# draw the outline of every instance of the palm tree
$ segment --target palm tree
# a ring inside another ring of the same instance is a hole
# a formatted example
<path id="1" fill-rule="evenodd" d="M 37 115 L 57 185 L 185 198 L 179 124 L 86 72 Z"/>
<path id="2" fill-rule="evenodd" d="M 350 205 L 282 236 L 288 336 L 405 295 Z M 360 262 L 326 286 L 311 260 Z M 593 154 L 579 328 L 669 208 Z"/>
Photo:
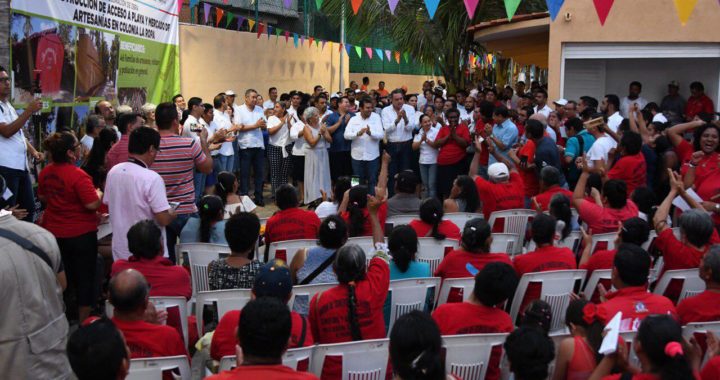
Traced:
<path id="1" fill-rule="evenodd" d="M 483 21 L 504 18 L 506 14 L 503 0 L 481 0 L 473 18 L 469 19 L 463 2 L 459 0 L 441 0 L 433 20 L 430 20 L 423 0 L 403 0 L 398 3 L 394 16 L 390 12 L 387 0 L 364 0 L 357 15 L 353 15 L 347 0 L 324 0 L 321 11 L 339 24 L 342 4 L 346 1 L 347 22 L 347 34 L 353 37 L 347 41 L 353 44 L 359 44 L 379 30 L 394 41 L 396 50 L 409 53 L 417 63 L 436 67 L 445 78 L 451 92 L 466 87 L 467 83 L 463 72 L 466 67 L 459 62 L 465 62 L 469 53 L 481 54 L 484 48 L 474 41 L 472 34 L 466 32 L 467 28 Z M 522 0 L 516 14 L 547 11 L 545 0 Z"/>

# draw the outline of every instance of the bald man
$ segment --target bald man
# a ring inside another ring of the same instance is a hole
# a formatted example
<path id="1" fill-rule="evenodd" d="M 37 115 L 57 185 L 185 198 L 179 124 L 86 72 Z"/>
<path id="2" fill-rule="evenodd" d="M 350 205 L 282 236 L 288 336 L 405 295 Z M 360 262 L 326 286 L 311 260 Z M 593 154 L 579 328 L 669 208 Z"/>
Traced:
<path id="1" fill-rule="evenodd" d="M 554 142 L 557 142 L 557 133 L 553 128 L 548 125 L 546 116 L 540 113 L 535 113 L 529 117 L 529 120 L 535 120 L 540 121 L 544 128 L 546 135 L 550 137 Z"/>
<path id="2" fill-rule="evenodd" d="M 165 325 L 158 324 L 157 317 L 154 307 L 149 301 L 149 286 L 147 280 L 138 270 L 129 269 L 120 272 L 111 279 L 109 285 L 109 291 L 110 301 L 114 308 L 114 313 L 112 320 L 123 333 L 131 353 L 131 358 L 159 357 L 181 355 L 187 355 L 187 351 L 182 337 L 175 328 Z"/>
<path id="3" fill-rule="evenodd" d="M 94 110 L 95 114 L 101 116 L 105 121 L 106 127 L 113 128 L 116 132 L 118 136 L 118 141 L 121 137 L 120 131 L 115 125 L 116 112 L 112 105 L 109 101 L 103 100 L 96 103 Z"/>

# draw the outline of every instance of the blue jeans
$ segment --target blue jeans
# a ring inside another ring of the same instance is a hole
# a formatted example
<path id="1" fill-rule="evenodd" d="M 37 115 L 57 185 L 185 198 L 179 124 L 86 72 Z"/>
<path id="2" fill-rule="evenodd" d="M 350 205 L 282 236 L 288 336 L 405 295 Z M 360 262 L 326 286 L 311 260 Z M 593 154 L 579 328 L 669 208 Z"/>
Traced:
<path id="1" fill-rule="evenodd" d="M 420 164 L 419 166 L 421 179 L 425 189 L 423 195 L 425 198 L 429 198 L 436 197 L 437 193 L 436 188 L 437 164 Z"/>
<path id="2" fill-rule="evenodd" d="M 375 192 L 375 187 L 377 183 L 380 158 L 379 157 L 371 161 L 358 160 L 352 159 L 353 175 L 358 176 L 361 184 L 366 184 L 368 187 L 368 193 L 374 196 Z"/>
<path id="3" fill-rule="evenodd" d="M 250 178 L 250 168 L 252 164 L 254 180 L 254 189 L 255 203 L 261 202 L 263 199 L 263 194 L 264 166 L 265 160 L 264 149 L 260 148 L 247 148 L 240 150 L 240 191 L 241 195 L 247 195 Z"/>
<path id="4" fill-rule="evenodd" d="M 194 182 L 195 200 L 196 204 L 200 199 L 204 192 L 207 175 L 196 170 L 195 169 L 193 181 Z"/>
<path id="5" fill-rule="evenodd" d="M 213 156 L 213 165 L 215 173 L 217 174 L 224 171 L 231 172 L 232 174 L 234 163 L 234 155 L 229 156 L 225 156 L 221 154 L 217 154 L 219 155 Z"/>
<path id="6" fill-rule="evenodd" d="M 394 195 L 394 178 L 397 173 L 411 168 L 412 156 L 412 140 L 404 142 L 391 142 L 386 145 L 386 150 L 391 157 L 391 160 L 388 167 L 388 186 L 389 196 Z"/>
<path id="7" fill-rule="evenodd" d="M 19 208 L 24 209 L 29 213 L 24 220 L 30 222 L 34 222 L 35 206 L 35 199 L 29 171 L 19 170 L 0 166 L 0 174 L 5 179 L 7 188 L 14 194 L 7 200 L 3 199 L 0 193 L 0 207 L 19 205 Z"/>
<path id="8" fill-rule="evenodd" d="M 177 243 L 182 230 L 190 217 L 198 215 L 195 213 L 191 214 L 178 214 L 176 218 L 168 225 L 166 227 L 166 233 L 168 253 L 170 259 L 173 263 L 177 263 L 175 252 L 175 247 Z"/>

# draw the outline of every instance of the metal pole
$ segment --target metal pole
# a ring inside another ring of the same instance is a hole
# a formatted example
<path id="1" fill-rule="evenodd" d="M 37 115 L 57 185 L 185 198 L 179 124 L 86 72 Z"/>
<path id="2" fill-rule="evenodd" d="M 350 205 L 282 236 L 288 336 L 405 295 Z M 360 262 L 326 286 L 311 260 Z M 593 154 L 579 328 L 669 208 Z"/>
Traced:
<path id="1" fill-rule="evenodd" d="M 257 23 L 259 20 L 259 1 L 261 0 L 255 0 L 255 5 L 254 9 L 255 17 L 255 22 Z"/>
<path id="2" fill-rule="evenodd" d="M 342 0 L 341 13 L 341 34 L 340 38 L 342 46 L 340 50 L 340 62 L 339 69 L 340 67 L 339 91 L 343 92 L 345 87 L 344 84 L 344 78 L 343 74 L 344 68 L 344 61 L 343 57 L 345 52 L 345 42 L 346 44 L 345 37 L 346 39 L 345 32 L 345 19 L 346 1 Z"/>
<path id="3" fill-rule="evenodd" d="M 309 36 L 309 29 L 308 20 L 309 16 L 308 1 L 306 0 L 304 0 L 304 33 L 308 38 Z"/>

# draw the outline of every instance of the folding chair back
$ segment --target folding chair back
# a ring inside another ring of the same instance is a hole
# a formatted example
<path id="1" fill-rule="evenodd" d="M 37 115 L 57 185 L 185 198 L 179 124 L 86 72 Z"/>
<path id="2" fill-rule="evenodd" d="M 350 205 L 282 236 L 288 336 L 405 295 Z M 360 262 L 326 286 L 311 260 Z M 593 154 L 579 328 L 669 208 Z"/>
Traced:
<path id="1" fill-rule="evenodd" d="M 137 370 L 142 371 L 148 369 L 152 369 L 155 373 L 169 370 L 178 369 L 179 371 L 181 380 L 191 380 L 191 374 L 190 365 L 186 356 L 182 355 L 178 356 L 132 359 L 130 362 L 130 372 Z M 159 379 L 163 376 L 156 378 Z"/>
<path id="2" fill-rule="evenodd" d="M 311 363 L 314 350 L 314 346 L 309 346 L 305 347 L 291 349 L 287 350 L 283 356 L 282 360 L 284 365 L 291 368 L 297 370 L 299 362 L 306 360 Z"/>
<path id="3" fill-rule="evenodd" d="M 292 240 L 273 242 L 269 244 L 268 262 L 269 262 L 275 259 L 280 259 L 284 261 L 289 265 L 292 261 L 295 254 L 299 249 L 310 248 L 317 246 L 317 239 L 298 239 L 296 240 Z"/>
<path id="4" fill-rule="evenodd" d="M 597 290 L 597 285 L 603 280 L 610 280 L 612 269 L 607 269 L 605 270 L 594 270 L 590 276 L 587 280 L 583 288 L 583 292 L 587 300 L 592 300 L 594 295 Z"/>
<path id="5" fill-rule="evenodd" d="M 512 256 L 517 252 L 516 247 L 520 245 L 520 236 L 514 233 L 492 233 L 492 242 L 490 248 L 490 252 L 495 253 L 506 253 Z"/>
<path id="6" fill-rule="evenodd" d="M 430 264 L 431 274 L 433 274 L 446 254 L 459 247 L 459 241 L 452 239 L 448 239 L 438 240 L 431 237 L 420 237 L 418 240 L 418 250 L 416 255 L 416 259 L 421 262 L 425 262 Z"/>
<path id="7" fill-rule="evenodd" d="M 391 228 L 395 226 L 401 225 L 405 225 L 409 224 L 412 220 L 419 219 L 419 214 L 400 214 L 398 215 L 394 215 L 386 218 L 386 223 L 385 221 L 386 226 L 391 227 Z"/>
<path id="8" fill-rule="evenodd" d="M 251 289 L 229 289 L 227 290 L 219 290 L 200 292 L 196 295 L 196 327 L 198 332 L 198 336 L 202 336 L 203 320 L 202 316 L 203 314 L 204 306 L 217 303 L 217 309 L 218 321 L 227 311 L 234 310 L 240 310 L 250 301 L 252 292 Z"/>
<path id="9" fill-rule="evenodd" d="M 453 212 L 444 214 L 443 219 L 451 221 L 454 224 L 462 231 L 463 231 L 465 224 L 470 220 L 476 218 L 483 218 L 483 214 L 478 213 L 462 212 Z"/>
<path id="10" fill-rule="evenodd" d="M 720 321 L 713 321 L 711 322 L 703 322 L 689 323 L 683 327 L 683 335 L 686 339 L 690 339 L 693 335 L 697 334 L 706 335 L 708 331 L 712 332 L 716 337 L 720 335 Z M 703 356 L 701 367 L 703 367 L 710 358 L 710 352 L 706 351 Z"/>
<path id="11" fill-rule="evenodd" d="M 509 210 L 495 211 L 490 215 L 489 225 L 492 227 L 498 219 L 503 219 L 504 223 L 503 232 L 516 234 L 520 238 L 520 243 L 513 247 L 515 253 L 521 252 L 523 243 L 528 226 L 528 221 L 536 215 L 536 211 L 528 209 L 511 209 Z"/>
<path id="12" fill-rule="evenodd" d="M 293 286 L 292 296 L 288 304 L 290 305 L 290 310 L 297 312 L 304 315 L 307 315 L 309 311 L 309 307 L 311 301 L 315 294 L 328 290 L 338 285 L 337 283 L 327 283 L 323 284 L 319 284 L 297 285 Z M 304 304 L 308 309 L 304 310 L 299 307 Z M 301 301 L 299 302 L 298 297 L 306 300 L 305 302 Z"/>
<path id="13" fill-rule="evenodd" d="M 681 270 L 667 270 L 658 281 L 653 293 L 660 295 L 664 295 L 669 285 L 674 279 L 683 281 L 682 289 L 678 298 L 678 302 L 689 296 L 696 295 L 705 290 L 705 282 L 699 278 L 698 271 L 697 269 L 683 269 Z"/>
<path id="14" fill-rule="evenodd" d="M 438 294 L 441 280 L 438 276 L 429 278 L 417 278 L 397 280 L 390 281 L 389 289 L 391 300 L 391 304 L 390 321 L 388 331 L 388 335 L 397 319 L 403 315 L 415 310 L 423 311 L 426 304 L 428 290 L 431 288 L 435 295 L 433 299 L 432 305 L 434 305 L 434 301 Z"/>
<path id="15" fill-rule="evenodd" d="M 615 248 L 615 241 L 617 237 L 617 232 L 611 232 L 613 233 L 593 234 L 592 237 L 591 250 L 591 254 L 595 252 L 597 245 L 601 242 L 605 242 L 608 246 L 604 249 L 611 250 Z"/>
<path id="16" fill-rule="evenodd" d="M 322 372 L 323 366 L 326 356 L 337 356 L 341 357 L 342 363 L 342 380 L 358 379 L 367 380 L 381 380 L 385 379 L 388 364 L 389 346 L 389 339 L 378 339 L 374 340 L 369 340 L 345 343 L 316 345 L 312 356 L 310 369 L 318 378 L 322 378 Z"/>
<path id="17" fill-rule="evenodd" d="M 468 277 L 466 278 L 444 279 L 442 283 L 437 301 L 437 307 L 448 302 L 451 291 L 458 291 L 462 296 L 462 301 L 466 301 L 469 297 L 473 290 L 475 281 L 473 277 Z M 451 300 L 452 301 L 460 302 L 459 298 L 457 300 Z"/>
<path id="18" fill-rule="evenodd" d="M 224 245 L 205 243 L 188 243 L 184 244 L 178 244 L 176 250 L 177 255 L 181 256 L 187 253 L 191 274 L 193 296 L 200 291 L 205 291 L 210 290 L 209 285 L 208 266 L 211 262 L 220 258 L 221 254 L 229 255 L 231 251 L 229 247 Z"/>
<path id="19" fill-rule="evenodd" d="M 476 334 L 464 335 L 442 336 L 443 346 L 446 350 L 445 365 L 447 372 L 464 380 L 484 380 L 487 371 L 493 346 L 502 345 L 509 334 L 505 333 L 499 333 L 497 334 Z"/>

